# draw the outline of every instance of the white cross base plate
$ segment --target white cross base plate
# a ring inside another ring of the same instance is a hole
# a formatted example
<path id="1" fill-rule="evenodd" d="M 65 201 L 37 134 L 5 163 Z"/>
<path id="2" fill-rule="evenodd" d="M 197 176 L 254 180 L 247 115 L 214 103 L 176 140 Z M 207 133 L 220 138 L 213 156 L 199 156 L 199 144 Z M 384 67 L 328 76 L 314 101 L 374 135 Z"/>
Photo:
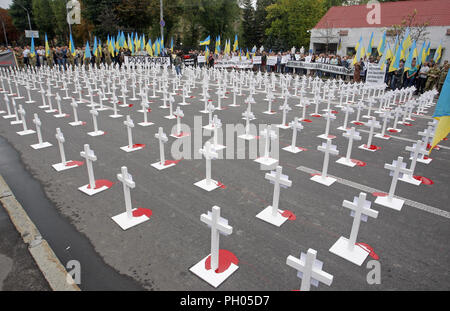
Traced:
<path id="1" fill-rule="evenodd" d="M 420 180 L 418 180 L 414 178 L 410 175 L 408 175 L 404 174 L 403 177 L 402 177 L 398 179 L 404 182 L 408 183 L 418 186 L 423 182 Z"/>
<path id="2" fill-rule="evenodd" d="M 103 135 L 106 133 L 103 131 L 97 131 L 95 132 L 88 132 L 87 134 L 94 137 Z"/>
<path id="3" fill-rule="evenodd" d="M 279 160 L 275 159 L 269 157 L 267 158 L 262 157 L 255 160 L 253 161 L 266 166 L 270 166 L 274 165 L 279 162 L 277 161 Z"/>
<path id="4" fill-rule="evenodd" d="M 104 186 L 103 186 L 100 188 L 96 189 L 88 188 L 89 184 L 86 185 L 78 188 L 78 190 L 79 190 L 84 193 L 90 196 L 96 195 L 97 194 L 101 192 L 109 189 L 108 187 Z"/>
<path id="5" fill-rule="evenodd" d="M 346 161 L 348 160 L 344 157 L 343 157 L 338 160 L 335 162 L 349 167 L 355 167 L 356 165 L 357 164 L 351 161 L 352 160 Z"/>
<path id="6" fill-rule="evenodd" d="M 376 134 L 375 137 L 380 139 L 389 140 L 392 138 L 388 135 L 384 135 L 384 136 L 380 134 Z"/>
<path id="7" fill-rule="evenodd" d="M 46 147 L 50 147 L 53 145 L 47 142 L 43 142 L 42 144 L 35 144 L 31 145 L 32 148 L 36 150 L 41 149 L 48 148 Z"/>
<path id="8" fill-rule="evenodd" d="M 24 131 L 16 132 L 18 135 L 23 136 L 32 134 L 37 133 L 33 130 L 28 130 Z"/>
<path id="9" fill-rule="evenodd" d="M 290 146 L 286 146 L 288 147 L 282 148 L 282 149 L 288 152 L 290 152 L 296 154 L 302 152 L 302 149 L 299 148 L 295 146 L 294 147 Z"/>
<path id="10" fill-rule="evenodd" d="M 230 267 L 225 271 L 221 273 L 217 273 L 211 269 L 212 270 L 205 270 L 205 262 L 209 256 L 207 256 L 198 263 L 189 269 L 193 273 L 206 282 L 212 286 L 216 288 L 221 284 L 235 272 L 239 268 L 236 264 L 231 263 Z"/>
<path id="11" fill-rule="evenodd" d="M 317 176 L 313 176 L 310 180 L 311 180 L 329 187 L 330 186 L 335 182 L 337 181 L 336 179 L 329 177 L 322 178 L 322 176 L 320 175 L 315 175 Z"/>
<path id="12" fill-rule="evenodd" d="M 375 203 L 392 209 L 399 211 L 401 210 L 404 203 L 404 201 L 399 199 L 393 198 L 389 201 L 387 196 L 383 197 L 378 197 L 375 201 Z"/>
<path id="13" fill-rule="evenodd" d="M 83 122 L 81 121 L 77 121 L 79 122 L 71 122 L 68 124 L 74 127 L 83 125 Z"/>
<path id="14" fill-rule="evenodd" d="M 269 206 L 266 208 L 257 215 L 256 214 L 256 218 L 260 219 L 273 225 L 279 227 L 287 221 L 289 219 L 286 217 L 284 217 L 280 214 L 284 211 L 278 209 L 277 216 L 273 217 L 272 214 L 272 206 Z"/>
<path id="15" fill-rule="evenodd" d="M 117 114 L 113 114 L 108 116 L 111 118 L 118 118 L 123 117 L 123 115 Z"/>
<path id="16" fill-rule="evenodd" d="M 340 237 L 336 243 L 329 249 L 330 252 L 351 262 L 359 266 L 361 266 L 369 254 L 366 250 L 355 244 L 352 250 L 348 248 L 349 243 L 348 239 L 344 237 Z"/>
<path id="17" fill-rule="evenodd" d="M 130 220 L 127 215 L 127 212 L 125 212 L 112 217 L 111 217 L 113 221 L 117 223 L 123 230 L 126 230 L 142 223 L 149 220 L 149 218 L 145 215 L 143 215 L 139 217 L 132 217 Z M 137 209 L 132 209 L 132 211 L 136 210 Z"/>
<path id="18" fill-rule="evenodd" d="M 142 122 L 137 124 L 143 127 L 145 127 L 153 125 L 155 123 L 149 122 Z"/>
<path id="19" fill-rule="evenodd" d="M 172 163 L 168 165 L 164 165 L 160 163 L 162 162 L 159 162 L 151 164 L 151 166 L 159 170 L 163 170 L 169 168 L 176 165 L 174 164 L 176 163 Z"/>
<path id="20" fill-rule="evenodd" d="M 120 149 L 124 151 L 129 153 L 130 152 L 138 151 L 139 150 L 143 149 L 143 147 L 130 148 L 129 146 L 123 146 L 125 147 L 120 147 Z"/>
<path id="21" fill-rule="evenodd" d="M 239 136 L 238 137 L 238 138 L 246 140 L 251 140 L 255 139 L 255 136 L 254 136 L 250 134 L 244 134 Z"/>
<path id="22" fill-rule="evenodd" d="M 218 188 L 218 182 L 214 180 L 211 179 L 208 183 L 206 178 L 204 180 L 194 183 L 194 185 L 205 190 L 209 192 L 214 190 Z"/>
<path id="23" fill-rule="evenodd" d="M 52 165 L 53 168 L 57 171 L 58 171 L 58 172 L 67 170 L 78 167 L 77 165 L 69 166 L 63 164 L 63 163 L 60 163 Z M 69 161 L 65 162 L 68 163 L 73 162 L 69 160 Z"/>

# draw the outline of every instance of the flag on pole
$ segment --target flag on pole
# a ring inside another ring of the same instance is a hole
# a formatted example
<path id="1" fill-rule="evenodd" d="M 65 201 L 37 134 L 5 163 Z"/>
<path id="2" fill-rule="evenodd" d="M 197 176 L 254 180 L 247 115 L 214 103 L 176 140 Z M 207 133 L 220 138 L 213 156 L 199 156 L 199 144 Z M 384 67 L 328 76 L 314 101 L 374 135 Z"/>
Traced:
<path id="1" fill-rule="evenodd" d="M 439 121 L 438 125 L 436 129 L 435 134 L 430 152 L 436 147 L 438 143 L 448 136 L 450 132 L 450 75 L 447 75 L 446 79 L 444 84 L 439 98 L 433 118 Z"/>
<path id="2" fill-rule="evenodd" d="M 418 59 L 417 58 L 416 41 L 414 41 L 409 52 L 406 62 L 405 61 L 404 71 L 406 71 L 412 68 L 412 62 L 414 58 Z"/>
<path id="3" fill-rule="evenodd" d="M 174 48 L 173 37 L 171 37 L 171 38 L 171 42 L 170 49 L 172 53 Z"/>
<path id="4" fill-rule="evenodd" d="M 97 39 L 95 36 L 94 39 L 93 54 L 96 56 L 94 57 L 98 57 L 98 53 L 97 48 L 98 50 L 97 43 Z"/>
<path id="5" fill-rule="evenodd" d="M 367 54 L 366 54 L 369 58 L 372 54 L 373 39 L 374 33 L 372 32 L 369 42 L 367 52 L 366 50 Z"/>
<path id="6" fill-rule="evenodd" d="M 75 57 L 76 53 L 75 46 L 73 39 L 72 34 L 70 34 L 70 38 L 69 47 L 70 53 L 73 54 L 71 55 Z"/>
<path id="7" fill-rule="evenodd" d="M 390 69 L 389 67 L 389 72 L 391 72 L 395 71 L 400 68 L 398 67 L 401 65 L 399 65 L 401 57 L 402 51 L 402 45 L 400 45 L 397 50 L 393 60 L 391 62 Z"/>
<path id="8" fill-rule="evenodd" d="M 435 53 L 434 57 L 434 61 L 437 63 L 440 59 L 442 55 L 442 39 L 440 43 L 440 44 Z"/>
<path id="9" fill-rule="evenodd" d="M 92 54 L 91 56 L 90 46 L 89 48 L 89 42 L 87 41 L 85 49 L 84 58 L 84 59 L 89 58 L 91 58 Z"/>
<path id="10" fill-rule="evenodd" d="M 378 52 L 381 56 L 381 53 L 384 53 L 386 44 L 386 31 L 384 32 L 377 49 L 378 49 Z"/>
<path id="11" fill-rule="evenodd" d="M 238 41 L 238 37 L 236 33 L 235 38 L 235 40 L 233 46 L 233 52 L 234 52 L 239 48 Z"/>
<path id="12" fill-rule="evenodd" d="M 36 55 L 35 48 L 34 40 L 34 36 L 33 38 L 32 36 L 31 41 L 30 56 L 33 57 L 37 56 Z"/>
<path id="13" fill-rule="evenodd" d="M 210 43 L 210 36 L 209 36 L 202 41 L 200 41 L 200 46 L 207 45 L 211 44 Z"/>
<path id="14" fill-rule="evenodd" d="M 419 53 L 418 52 L 417 65 L 420 66 L 424 60 L 424 54 L 426 42 L 424 41 L 421 49 Z"/>
<path id="15" fill-rule="evenodd" d="M 337 49 L 337 51 L 340 51 L 342 47 L 342 38 L 340 38 L 339 41 Z"/>
<path id="16" fill-rule="evenodd" d="M 49 57 L 50 55 L 50 49 L 48 41 L 47 34 L 45 34 L 45 53 L 46 57 Z M 69 48 L 71 45 L 71 43 L 69 43 Z M 71 48 L 70 49 L 71 51 Z"/>

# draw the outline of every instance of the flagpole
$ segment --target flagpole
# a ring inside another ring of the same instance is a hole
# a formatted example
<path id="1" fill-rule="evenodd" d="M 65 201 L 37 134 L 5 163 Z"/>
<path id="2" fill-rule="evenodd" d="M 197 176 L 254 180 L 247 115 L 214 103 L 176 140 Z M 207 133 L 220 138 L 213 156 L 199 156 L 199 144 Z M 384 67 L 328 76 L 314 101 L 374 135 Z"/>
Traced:
<path id="1" fill-rule="evenodd" d="M 71 24 L 67 19 L 69 27 L 70 35 L 72 34 Z M 69 0 L 66 0 L 66 12 L 67 16 L 66 14 L 67 17 L 69 13 L 68 11 L 67 4 Z M 70 38 L 69 39 L 70 41 Z"/>
<path id="2" fill-rule="evenodd" d="M 164 41 L 164 29 L 163 31 L 164 26 L 162 25 L 163 17 L 163 0 L 160 0 L 160 21 L 161 35 L 161 39 L 163 43 Z"/>

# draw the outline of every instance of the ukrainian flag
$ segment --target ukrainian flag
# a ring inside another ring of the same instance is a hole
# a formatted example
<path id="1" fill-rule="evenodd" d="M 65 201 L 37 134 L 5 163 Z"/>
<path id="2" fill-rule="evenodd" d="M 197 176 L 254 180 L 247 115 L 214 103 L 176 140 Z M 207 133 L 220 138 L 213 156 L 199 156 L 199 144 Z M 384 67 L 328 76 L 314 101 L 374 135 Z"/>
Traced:
<path id="1" fill-rule="evenodd" d="M 443 88 L 437 103 L 435 113 L 432 117 L 439 121 L 431 147 L 430 152 L 436 147 L 438 143 L 448 136 L 450 132 L 450 75 L 447 75 Z"/>
<path id="2" fill-rule="evenodd" d="M 70 40 L 69 45 L 70 53 L 73 55 L 71 56 L 75 56 L 76 55 L 75 44 L 74 45 L 72 34 L 70 34 Z"/>
<path id="3" fill-rule="evenodd" d="M 87 41 L 85 49 L 84 59 L 89 58 L 91 58 L 92 57 L 89 45 L 89 42 Z"/>
<path id="4" fill-rule="evenodd" d="M 50 55 L 50 49 L 47 37 L 47 34 L 45 34 L 45 53 L 46 57 L 49 57 Z"/>
<path id="5" fill-rule="evenodd" d="M 442 55 L 442 39 L 438 48 L 435 53 L 434 57 L 434 61 L 437 63 L 441 57 Z"/>
<path id="6" fill-rule="evenodd" d="M 208 36 L 205 40 L 201 41 L 200 42 L 200 46 L 207 45 L 211 44 L 210 43 L 210 36 Z"/>
<path id="7" fill-rule="evenodd" d="M 37 56 L 36 55 L 35 48 L 34 40 L 34 36 L 33 38 L 32 36 L 31 41 L 30 56 L 33 57 Z"/>

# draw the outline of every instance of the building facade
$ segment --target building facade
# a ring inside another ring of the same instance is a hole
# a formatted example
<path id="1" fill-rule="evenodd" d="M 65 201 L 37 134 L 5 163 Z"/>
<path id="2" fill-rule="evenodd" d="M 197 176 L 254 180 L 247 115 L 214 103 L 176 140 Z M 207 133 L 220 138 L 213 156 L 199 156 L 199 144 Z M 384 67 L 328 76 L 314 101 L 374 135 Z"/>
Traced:
<path id="1" fill-rule="evenodd" d="M 450 0 L 414 0 L 410 1 L 404 1 L 380 3 L 375 5 L 363 5 L 332 7 L 310 32 L 311 36 L 310 50 L 314 53 L 333 53 L 339 55 L 354 55 L 355 47 L 361 36 L 366 51 L 373 31 L 373 51 L 375 51 L 385 31 L 387 31 L 387 41 L 391 47 L 395 44 L 396 34 L 392 30 L 394 25 L 400 25 L 410 15 L 416 15 L 412 21 L 411 33 L 416 34 L 418 29 L 415 25 L 427 25 L 420 36 L 415 35 L 417 42 L 417 47 L 419 54 L 424 41 L 430 42 L 431 58 L 442 41 L 443 50 L 440 62 L 450 59 Z M 339 41 L 340 48 L 338 51 Z"/>

